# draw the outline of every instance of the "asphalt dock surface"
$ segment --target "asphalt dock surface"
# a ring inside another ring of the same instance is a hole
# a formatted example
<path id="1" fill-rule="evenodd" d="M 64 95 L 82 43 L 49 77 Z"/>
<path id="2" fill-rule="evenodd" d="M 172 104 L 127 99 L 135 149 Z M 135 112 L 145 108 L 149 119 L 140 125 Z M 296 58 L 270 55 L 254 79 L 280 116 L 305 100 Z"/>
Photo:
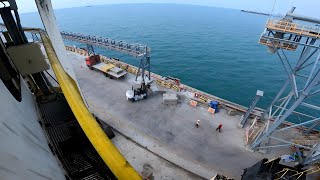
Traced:
<path id="1" fill-rule="evenodd" d="M 263 154 L 255 152 L 251 152 L 245 149 L 245 130 L 237 127 L 241 116 L 229 116 L 224 109 L 213 115 L 207 112 L 207 109 L 200 107 L 192 107 L 188 104 L 189 98 L 187 93 L 183 93 L 179 94 L 180 104 L 167 106 L 162 104 L 162 93 L 159 92 L 151 94 L 148 99 L 136 102 L 127 101 L 125 95 L 126 91 L 131 89 L 135 75 L 129 74 L 123 79 L 110 79 L 104 76 L 101 72 L 93 71 L 86 67 L 84 59 L 85 57 L 72 52 L 68 52 L 76 76 L 82 92 L 89 106 L 89 110 L 97 116 L 122 134 L 141 146 L 176 165 L 201 177 L 206 179 L 210 179 L 218 173 L 236 179 L 240 179 L 244 168 L 250 167 L 263 158 L 271 158 L 278 155 L 274 153 Z M 221 133 L 215 130 L 220 123 L 223 124 Z M 200 125 L 197 129 L 195 124 L 198 119 L 200 120 Z M 165 91 L 173 93 L 170 89 Z M 126 151 L 130 151 L 129 146 Z"/>

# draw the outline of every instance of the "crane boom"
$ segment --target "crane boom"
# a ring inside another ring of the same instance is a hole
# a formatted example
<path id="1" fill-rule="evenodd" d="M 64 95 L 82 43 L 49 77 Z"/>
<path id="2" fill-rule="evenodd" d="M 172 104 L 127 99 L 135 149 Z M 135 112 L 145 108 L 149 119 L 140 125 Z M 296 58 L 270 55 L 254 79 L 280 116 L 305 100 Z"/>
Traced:
<path id="1" fill-rule="evenodd" d="M 75 33 L 62 31 L 61 34 L 63 39 L 64 39 L 81 43 L 83 43 L 107 49 L 120 52 L 126 54 L 136 57 L 141 57 L 145 55 L 150 53 L 150 48 L 149 48 L 145 45 L 143 45 L 135 43 L 131 44 L 126 42 L 112 39 L 108 38 L 94 36 L 81 34 L 79 33 Z"/>

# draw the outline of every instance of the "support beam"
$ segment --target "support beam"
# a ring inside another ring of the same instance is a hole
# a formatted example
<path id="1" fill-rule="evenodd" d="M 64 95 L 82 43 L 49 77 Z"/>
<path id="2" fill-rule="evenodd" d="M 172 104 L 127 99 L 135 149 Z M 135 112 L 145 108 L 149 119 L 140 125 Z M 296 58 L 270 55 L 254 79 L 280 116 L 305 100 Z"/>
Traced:
<path id="1" fill-rule="evenodd" d="M 320 47 L 316 45 L 313 45 L 302 43 L 289 40 L 285 40 L 285 39 L 278 38 L 267 36 L 262 35 L 261 37 L 264 38 L 274 41 L 286 42 L 287 43 L 296 44 L 309 47 L 316 48 L 320 49 Z"/>
<path id="2" fill-rule="evenodd" d="M 308 46 L 306 47 L 305 45 L 304 49 L 305 48 L 302 52 L 300 57 L 298 61 L 295 70 L 294 68 L 294 73 L 304 68 L 301 68 L 315 53 L 320 47 L 316 48 L 309 56 L 307 56 L 311 50 L 312 47 Z M 312 38 L 309 44 L 310 45 L 314 45 L 314 44 L 316 41 L 316 39 Z M 307 45 L 307 42 L 306 43 Z"/>
<path id="3" fill-rule="evenodd" d="M 142 80 L 142 83 L 146 84 L 145 79 L 146 71 L 148 71 L 148 79 L 150 82 L 151 78 L 151 71 L 150 67 L 151 67 L 150 61 L 150 57 L 149 53 L 148 53 L 144 55 L 140 61 L 140 63 L 136 76 L 135 81 L 137 81 L 139 76 L 141 76 Z M 147 52 L 147 49 L 146 50 Z"/>
<path id="4" fill-rule="evenodd" d="M 1 38 L 0 39 L 0 79 L 4 84 L 9 91 L 17 101 L 21 102 L 22 98 L 21 91 L 21 77 L 19 72 L 15 66 L 13 66 L 13 63 L 10 57 L 6 51 L 4 44 Z"/>
<path id="5" fill-rule="evenodd" d="M 255 107 L 261 96 L 262 98 L 263 96 L 263 91 L 257 90 L 256 95 L 249 107 L 246 113 L 243 117 L 243 118 L 240 123 L 239 126 L 239 127 L 243 128 L 246 122 L 249 117 L 249 116 Z"/>
<path id="6" fill-rule="evenodd" d="M 306 87 L 312 78 L 313 78 L 314 72 L 316 70 L 318 63 L 320 59 L 320 52 L 316 59 L 312 68 L 309 75 L 308 79 L 304 88 L 306 88 Z"/>
<path id="7" fill-rule="evenodd" d="M 320 72 L 318 71 L 314 77 L 306 87 L 299 95 L 299 96 L 290 107 L 282 116 L 278 116 L 278 117 L 268 130 L 267 132 L 266 132 L 258 139 L 251 144 L 251 146 L 254 150 L 257 146 L 259 146 L 261 142 L 265 141 L 270 135 L 273 132 L 279 127 L 279 125 L 283 123 L 289 116 L 300 103 L 307 97 L 310 92 L 319 81 L 320 79 Z"/>
<path id="8" fill-rule="evenodd" d="M 314 162 L 319 162 L 320 160 L 320 154 L 317 154 L 319 155 L 312 157 L 314 158 L 311 158 L 303 163 L 305 165 L 307 165 Z"/>
<path id="9" fill-rule="evenodd" d="M 93 46 L 90 44 L 86 44 L 87 46 L 87 51 L 89 56 L 94 55 L 95 55 L 95 52 Z"/>
<path id="10" fill-rule="evenodd" d="M 305 134 L 307 134 L 311 133 L 311 131 L 319 125 L 320 125 L 320 121 L 317 121 L 317 122 L 312 125 L 312 126 L 307 129 L 309 130 L 306 130 Z"/>
<path id="11" fill-rule="evenodd" d="M 21 33 L 23 33 L 24 32 L 20 32 L 18 27 L 11 12 L 11 8 L 9 7 L 2 7 L 4 8 L 0 8 L 0 13 L 6 27 L 13 41 L 14 45 L 18 45 L 23 44 L 27 42 L 24 38 Z"/>
<path id="12" fill-rule="evenodd" d="M 312 119 L 318 118 L 304 113 L 302 113 L 297 111 L 293 111 L 292 113 L 297 115 L 301 115 L 309 118 L 314 118 Z M 280 108 L 283 109 L 283 107 L 278 106 L 274 105 L 274 107 Z M 287 110 L 289 109 L 284 109 Z"/>
<path id="13" fill-rule="evenodd" d="M 308 98 L 319 93 L 320 93 L 320 90 L 317 90 L 313 92 L 308 95 Z"/>
<path id="14" fill-rule="evenodd" d="M 271 136 L 270 137 L 270 138 L 278 141 L 286 143 L 297 146 L 298 147 L 299 147 L 311 150 L 312 148 L 302 145 L 298 144 L 288 141 L 278 138 Z"/>
<path id="15" fill-rule="evenodd" d="M 308 76 L 303 75 L 299 74 L 296 74 L 296 76 L 303 78 L 308 79 Z"/>
<path id="16" fill-rule="evenodd" d="M 285 90 L 288 86 L 290 82 L 290 81 L 288 78 L 287 80 L 281 89 L 271 103 L 266 110 L 266 112 L 265 110 L 261 117 L 264 118 L 265 118 L 266 114 L 267 113 L 268 113 L 273 106 L 279 99 L 281 97 Z M 268 118 L 270 118 L 269 116 Z"/>
<path id="17" fill-rule="evenodd" d="M 297 127 L 302 126 L 308 124 L 310 124 L 314 122 L 319 123 L 320 122 L 320 118 L 315 118 L 317 119 L 309 120 L 309 121 L 297 124 L 296 124 L 292 126 L 286 127 L 275 131 L 282 131 Z"/>
<path id="18" fill-rule="evenodd" d="M 43 95 L 47 96 L 51 94 L 51 93 L 46 83 L 44 78 L 43 78 L 41 73 L 40 72 L 38 73 L 32 74 L 32 76 L 34 79 L 37 85 L 40 89 L 43 94 Z"/>
<path id="19" fill-rule="evenodd" d="M 279 119 L 282 115 L 284 111 L 285 109 L 286 111 L 286 108 L 291 100 L 293 96 L 293 95 L 292 91 L 288 96 L 288 98 L 284 101 L 282 102 L 284 103 L 283 108 L 281 108 L 281 110 L 279 114 L 277 115 L 277 119 Z M 271 115 L 273 116 L 276 114 Z M 282 106 L 281 104 L 280 108 L 281 106 Z"/>
<path id="20" fill-rule="evenodd" d="M 296 71 L 298 71 L 305 68 L 314 63 L 314 62 L 308 64 L 304 66 L 303 66 L 305 63 L 306 62 L 319 50 L 317 49 L 315 49 L 306 59 L 306 61 L 302 64 L 300 66 L 298 70 Z M 310 47 L 306 47 L 309 48 L 310 50 Z"/>
<path id="21" fill-rule="evenodd" d="M 281 110 L 286 109 L 284 108 L 288 105 L 284 105 L 289 103 L 288 100 L 290 98 L 289 102 L 290 101 L 292 97 L 292 93 L 291 93 L 287 96 L 286 96 L 279 106 L 274 105 L 275 108 L 276 106 L 276 110 L 272 113 L 273 112 L 270 112 L 269 119 L 274 118 L 274 117 L 280 109 L 281 111 L 279 114 L 279 115 L 282 114 L 283 111 Z"/>
<path id="22" fill-rule="evenodd" d="M 318 106 L 307 103 L 302 102 L 301 104 L 302 106 L 310 108 L 316 110 L 320 110 L 320 107 Z"/>
<path id="23" fill-rule="evenodd" d="M 320 160 L 320 144 L 318 144 L 320 143 L 316 144 L 316 146 L 312 149 L 310 153 L 305 160 L 306 161 L 302 164 L 308 164 L 315 161 Z"/>
<path id="24" fill-rule="evenodd" d="M 266 149 L 273 148 L 282 147 L 289 146 L 292 144 L 290 143 L 286 143 L 288 144 L 275 145 L 269 146 L 264 146 L 258 147 L 255 149 Z"/>
<path id="25" fill-rule="evenodd" d="M 296 83 L 294 75 L 293 70 L 290 65 L 286 56 L 284 56 L 284 59 L 279 52 L 280 51 L 276 51 L 279 58 L 280 59 L 283 66 L 287 73 L 288 78 L 290 81 L 291 86 L 294 93 L 295 97 L 298 97 L 298 92 Z M 284 55 L 283 51 L 282 52 Z"/>

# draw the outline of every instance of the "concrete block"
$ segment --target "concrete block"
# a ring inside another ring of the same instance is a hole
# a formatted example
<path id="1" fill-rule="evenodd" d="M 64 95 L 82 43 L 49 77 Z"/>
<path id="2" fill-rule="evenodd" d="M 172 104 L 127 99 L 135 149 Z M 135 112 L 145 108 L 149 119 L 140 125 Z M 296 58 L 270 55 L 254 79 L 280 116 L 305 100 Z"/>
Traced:
<path id="1" fill-rule="evenodd" d="M 177 94 L 171 94 L 165 93 L 167 94 L 163 94 L 163 104 L 166 105 L 174 105 L 178 104 L 178 101 Z"/>

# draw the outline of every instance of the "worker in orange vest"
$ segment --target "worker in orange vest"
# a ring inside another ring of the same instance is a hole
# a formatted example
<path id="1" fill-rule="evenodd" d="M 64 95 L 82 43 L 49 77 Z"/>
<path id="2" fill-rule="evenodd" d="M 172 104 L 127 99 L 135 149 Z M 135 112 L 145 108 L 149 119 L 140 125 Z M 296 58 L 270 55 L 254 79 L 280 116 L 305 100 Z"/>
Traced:
<path id="1" fill-rule="evenodd" d="M 216 131 L 219 130 L 219 133 L 221 133 L 222 123 L 220 123 L 218 127 L 217 126 Z"/>

